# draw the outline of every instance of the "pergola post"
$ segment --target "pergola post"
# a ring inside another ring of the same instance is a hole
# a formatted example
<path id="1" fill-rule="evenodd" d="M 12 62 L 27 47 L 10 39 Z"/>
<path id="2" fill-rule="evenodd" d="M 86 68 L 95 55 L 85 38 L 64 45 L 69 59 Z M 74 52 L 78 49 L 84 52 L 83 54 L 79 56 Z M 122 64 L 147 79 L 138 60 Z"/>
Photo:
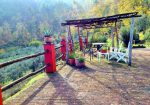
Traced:
<path id="1" fill-rule="evenodd" d="M 80 29 L 81 28 L 77 27 L 78 35 L 78 39 L 80 42 Z M 79 45 L 80 47 L 80 43 L 79 41 Z"/>
<path id="2" fill-rule="evenodd" d="M 83 44 L 82 37 L 80 35 L 80 30 L 78 26 L 78 33 L 79 41 L 80 51 L 84 50 L 83 49 Z"/>
<path id="3" fill-rule="evenodd" d="M 69 25 L 68 27 L 68 36 L 69 48 L 69 53 L 71 54 L 73 51 L 73 44 L 71 34 L 71 30 Z"/>
<path id="4" fill-rule="evenodd" d="M 130 38 L 129 43 L 130 41 L 129 46 L 129 54 L 128 57 L 129 55 L 128 59 L 129 57 L 128 61 L 128 65 L 131 66 L 132 62 L 132 46 L 133 40 L 134 26 L 134 17 L 132 17 L 130 31 Z"/>
<path id="5" fill-rule="evenodd" d="M 114 28 L 111 28 L 111 32 L 112 40 L 112 48 L 114 48 Z"/>
<path id="6" fill-rule="evenodd" d="M 69 56 L 69 43 L 68 45 L 69 41 L 69 28 L 70 26 L 67 27 L 68 34 L 66 40 L 66 64 L 68 64 Z"/>
<path id="7" fill-rule="evenodd" d="M 115 30 L 116 36 L 117 48 L 119 48 L 119 40 L 118 33 L 117 24 L 117 20 L 115 23 Z"/>
<path id="8" fill-rule="evenodd" d="M 66 59 L 66 46 L 67 42 L 66 44 L 66 39 L 67 38 L 63 37 L 60 43 L 61 45 L 61 53 L 63 54 L 62 59 L 64 62 Z"/>
<path id="9" fill-rule="evenodd" d="M 89 31 L 87 29 L 87 36 L 85 40 L 86 45 L 86 49 L 88 46 L 88 41 Z"/>

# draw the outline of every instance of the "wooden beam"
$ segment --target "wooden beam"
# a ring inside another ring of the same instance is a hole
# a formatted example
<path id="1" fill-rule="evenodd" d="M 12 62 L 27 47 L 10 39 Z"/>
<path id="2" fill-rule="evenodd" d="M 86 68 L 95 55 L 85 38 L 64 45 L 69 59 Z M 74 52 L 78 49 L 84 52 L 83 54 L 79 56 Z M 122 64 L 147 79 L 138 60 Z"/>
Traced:
<path id="1" fill-rule="evenodd" d="M 132 64 L 132 46 L 133 40 L 134 26 L 134 16 L 131 20 L 130 34 L 129 47 L 129 53 L 128 57 L 129 55 L 128 59 L 129 57 L 128 61 L 128 65 L 131 66 Z"/>

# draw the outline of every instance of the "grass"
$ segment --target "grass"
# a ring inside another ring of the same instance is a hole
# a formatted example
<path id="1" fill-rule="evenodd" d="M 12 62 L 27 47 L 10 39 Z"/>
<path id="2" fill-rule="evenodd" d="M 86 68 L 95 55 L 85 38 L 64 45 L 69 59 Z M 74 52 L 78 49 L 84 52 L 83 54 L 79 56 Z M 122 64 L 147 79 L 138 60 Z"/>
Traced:
<path id="1" fill-rule="evenodd" d="M 6 102 L 10 101 L 11 98 L 14 98 L 18 96 L 25 90 L 31 86 L 33 85 L 31 84 L 33 84 L 40 79 L 44 77 L 44 73 L 40 74 L 37 74 L 37 75 L 26 80 L 25 83 L 21 83 L 19 84 L 23 86 L 21 87 L 20 88 L 16 93 L 15 96 L 13 93 L 13 96 L 8 98 L 4 100 L 4 103 L 8 103 Z M 15 88 L 12 88 L 9 90 L 3 93 L 3 95 L 4 97 L 6 93 L 7 95 L 10 91 L 14 91 L 14 89 L 19 86 L 15 86 Z"/>
<path id="2" fill-rule="evenodd" d="M 133 47 L 138 48 L 146 48 L 144 47 L 149 48 L 150 48 L 150 42 L 146 42 L 143 44 L 133 44 Z"/>

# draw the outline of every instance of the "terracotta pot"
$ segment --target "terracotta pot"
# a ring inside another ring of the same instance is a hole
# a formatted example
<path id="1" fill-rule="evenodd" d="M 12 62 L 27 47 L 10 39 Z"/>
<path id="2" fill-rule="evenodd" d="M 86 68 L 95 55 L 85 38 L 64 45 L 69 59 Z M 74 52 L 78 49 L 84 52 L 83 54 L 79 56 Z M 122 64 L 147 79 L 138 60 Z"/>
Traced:
<path id="1" fill-rule="evenodd" d="M 75 61 L 75 66 L 78 67 L 85 67 L 85 62 L 80 63 L 78 58 L 76 58 Z"/>
<path id="2" fill-rule="evenodd" d="M 61 39 L 64 40 L 67 38 L 65 36 L 61 36 Z"/>
<path id="3" fill-rule="evenodd" d="M 101 50 L 101 53 L 107 53 L 107 50 Z"/>
<path id="4" fill-rule="evenodd" d="M 73 66 L 75 65 L 75 59 L 69 59 L 69 64 Z"/>
<path id="5" fill-rule="evenodd" d="M 85 62 L 81 62 L 83 63 L 79 63 L 79 67 L 85 67 Z"/>
<path id="6" fill-rule="evenodd" d="M 53 42 L 53 38 L 50 36 L 45 36 L 44 38 L 44 42 L 47 43 L 52 43 Z"/>
<path id="7" fill-rule="evenodd" d="M 75 66 L 78 67 L 79 66 L 79 62 L 77 57 L 75 60 Z"/>

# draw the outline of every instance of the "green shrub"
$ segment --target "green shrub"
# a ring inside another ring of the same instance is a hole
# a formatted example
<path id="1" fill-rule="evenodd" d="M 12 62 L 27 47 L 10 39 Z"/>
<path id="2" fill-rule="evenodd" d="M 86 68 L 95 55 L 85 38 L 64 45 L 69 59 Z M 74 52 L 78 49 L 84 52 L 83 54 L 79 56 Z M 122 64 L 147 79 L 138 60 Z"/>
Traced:
<path id="1" fill-rule="evenodd" d="M 126 47 L 127 47 L 129 42 L 130 36 L 130 29 L 126 27 L 122 27 L 121 30 L 121 38 L 125 46 Z M 133 40 L 135 40 L 135 43 L 138 43 L 139 41 L 139 36 L 140 35 L 136 34 L 136 30 L 134 30 L 133 37 L 134 35 Z"/>
<path id="2" fill-rule="evenodd" d="M 112 39 L 108 38 L 107 41 L 107 46 L 110 47 L 112 46 Z"/>
<path id="3" fill-rule="evenodd" d="M 74 43 L 74 49 L 75 51 L 79 49 L 79 43 Z"/>
<path id="4" fill-rule="evenodd" d="M 102 50 L 107 50 L 107 48 L 108 47 L 104 46 L 103 45 Z"/>
<path id="5" fill-rule="evenodd" d="M 150 42 L 150 28 L 146 30 L 144 36 L 145 40 L 149 42 Z"/>
<path id="6" fill-rule="evenodd" d="M 138 29 L 138 31 L 141 31 L 139 32 L 146 30 L 147 28 L 150 24 L 150 16 L 146 15 L 143 15 L 142 17 L 137 20 L 135 24 Z"/>
<path id="7" fill-rule="evenodd" d="M 97 42 L 106 43 L 107 41 L 107 37 L 105 35 L 101 35 L 100 32 L 96 32 L 91 39 L 91 41 L 89 42 L 95 43 L 93 42 Z"/>
<path id="8" fill-rule="evenodd" d="M 75 59 L 76 57 L 75 53 L 73 53 L 69 55 L 69 59 Z"/>
<path id="9" fill-rule="evenodd" d="M 107 37 L 105 35 L 101 35 L 99 38 L 99 42 L 106 43 L 107 41 Z"/>
<path id="10" fill-rule="evenodd" d="M 33 39 L 29 44 L 29 46 L 33 46 L 37 47 L 43 44 L 42 43 L 42 42 L 35 39 Z"/>
<path id="11" fill-rule="evenodd" d="M 4 49 L 0 49 L 0 54 L 6 53 L 5 52 L 5 50 Z"/>
<path id="12" fill-rule="evenodd" d="M 79 63 L 81 63 L 85 62 L 85 58 L 82 58 L 82 57 L 78 59 Z"/>

